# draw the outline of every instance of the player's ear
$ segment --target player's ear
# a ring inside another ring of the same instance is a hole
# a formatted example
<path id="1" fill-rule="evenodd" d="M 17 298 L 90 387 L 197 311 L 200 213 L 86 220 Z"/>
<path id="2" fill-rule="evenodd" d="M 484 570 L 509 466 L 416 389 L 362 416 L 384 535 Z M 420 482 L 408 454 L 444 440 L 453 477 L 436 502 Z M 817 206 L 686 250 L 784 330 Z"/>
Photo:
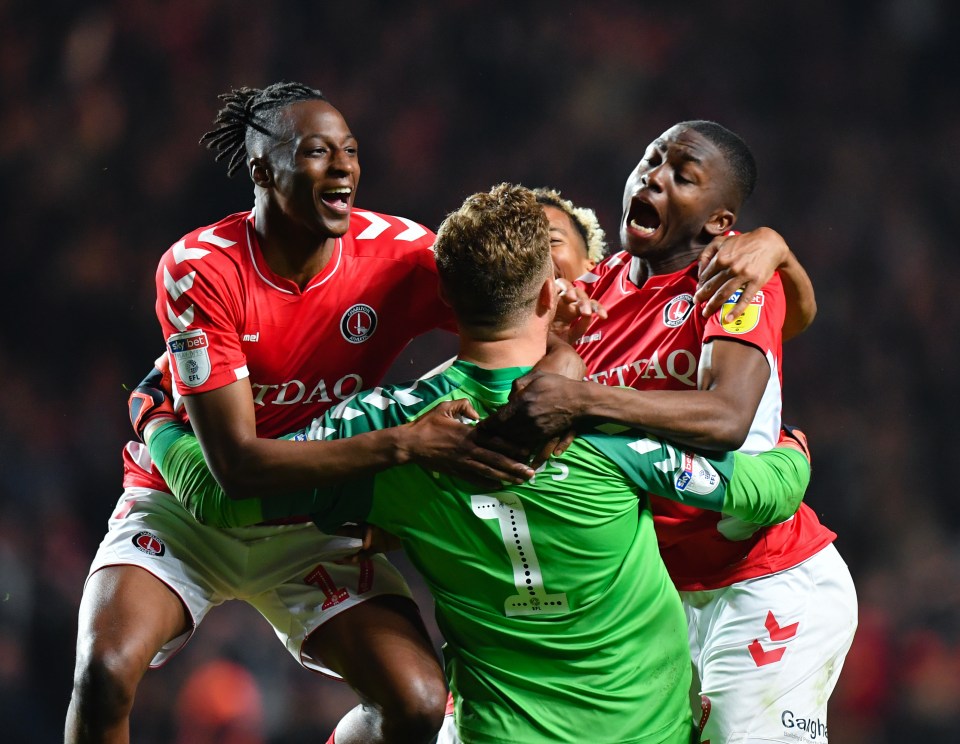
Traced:
<path id="1" fill-rule="evenodd" d="M 558 299 L 561 293 L 558 289 L 557 279 L 550 277 L 543 282 L 539 291 L 537 300 L 538 312 L 553 314 L 556 310 Z"/>
<path id="2" fill-rule="evenodd" d="M 729 209 L 721 208 L 712 214 L 705 225 L 704 230 L 713 237 L 717 237 L 726 233 L 733 228 L 736 221 L 736 214 Z"/>
<path id="3" fill-rule="evenodd" d="M 251 178 L 257 186 L 266 187 L 272 183 L 272 175 L 268 165 L 261 157 L 254 157 L 249 162 L 249 167 Z"/>

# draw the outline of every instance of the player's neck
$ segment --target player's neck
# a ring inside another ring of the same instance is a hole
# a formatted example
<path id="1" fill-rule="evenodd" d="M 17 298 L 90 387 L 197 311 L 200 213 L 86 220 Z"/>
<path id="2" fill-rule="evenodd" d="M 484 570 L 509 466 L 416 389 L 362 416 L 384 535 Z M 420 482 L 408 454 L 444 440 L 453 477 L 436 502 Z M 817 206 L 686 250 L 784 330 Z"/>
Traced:
<path id="1" fill-rule="evenodd" d="M 481 338 L 471 335 L 469 329 L 460 328 L 460 345 L 458 358 L 488 369 L 495 369 L 513 367 L 526 367 L 535 365 L 546 353 L 546 327 L 536 323 L 520 328 L 514 328 L 501 331 L 494 335 L 486 334 Z"/>
<path id="2" fill-rule="evenodd" d="M 330 236 L 319 236 L 287 220 L 271 217 L 268 210 L 257 210 L 255 221 L 255 231 L 261 252 L 266 263 L 275 274 L 295 282 L 301 289 L 326 267 L 336 248 L 338 238 Z"/>
<path id="3" fill-rule="evenodd" d="M 642 286 L 651 276 L 671 274 L 687 267 L 700 255 L 703 246 L 695 245 L 690 245 L 685 247 L 674 249 L 651 255 L 635 256 L 629 272 L 629 278 L 636 286 Z"/>

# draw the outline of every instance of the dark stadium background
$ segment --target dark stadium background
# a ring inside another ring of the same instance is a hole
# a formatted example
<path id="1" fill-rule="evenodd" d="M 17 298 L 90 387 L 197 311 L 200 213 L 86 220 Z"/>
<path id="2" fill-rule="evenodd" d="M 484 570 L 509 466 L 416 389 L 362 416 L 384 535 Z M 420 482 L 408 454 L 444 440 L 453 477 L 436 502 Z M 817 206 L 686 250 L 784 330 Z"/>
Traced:
<path id="1" fill-rule="evenodd" d="M 834 743 L 950 741 L 960 723 L 960 511 L 957 507 L 958 250 L 960 179 L 959 6 L 946 0 L 657 2 L 313 2 L 253 3 L 201 0 L 25 3 L 0 0 L 0 163 L 4 183 L 0 386 L 0 739 L 41 744 L 61 740 L 73 665 L 77 607 L 84 577 L 120 488 L 120 448 L 129 435 L 123 384 L 137 382 L 163 346 L 152 310 L 154 269 L 161 252 L 184 232 L 251 205 L 250 182 L 232 179 L 196 141 L 215 115 L 218 94 L 232 87 L 294 79 L 322 88 L 345 115 L 361 144 L 363 173 L 357 204 L 436 225 L 467 194 L 503 180 L 556 187 L 574 201 L 594 207 L 615 243 L 623 181 L 649 140 L 681 118 L 715 118 L 744 136 L 758 156 L 761 181 L 740 226 L 772 225 L 785 236 L 814 278 L 821 312 L 811 330 L 787 345 L 784 369 L 786 416 L 809 432 L 815 458 L 808 501 L 834 530 L 858 586 L 861 626 L 831 704 L 829 727 Z M 204 742 L 204 725 L 240 715 L 248 723 L 214 740 L 239 744 L 320 742 L 353 699 L 347 688 L 300 670 L 251 608 L 237 604 L 213 612 L 186 650 L 141 684 L 132 723 L 137 744 Z M 451 351 L 434 339 L 414 346 L 395 366 L 395 377 L 416 374 Z"/>

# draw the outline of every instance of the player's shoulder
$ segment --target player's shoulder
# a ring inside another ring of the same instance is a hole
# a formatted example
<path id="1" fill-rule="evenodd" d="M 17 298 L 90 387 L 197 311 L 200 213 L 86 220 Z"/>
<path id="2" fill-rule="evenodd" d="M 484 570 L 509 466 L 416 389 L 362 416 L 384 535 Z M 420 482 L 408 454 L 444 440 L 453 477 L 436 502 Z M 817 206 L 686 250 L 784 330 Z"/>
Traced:
<path id="1" fill-rule="evenodd" d="M 383 258 L 418 261 L 433 261 L 432 248 L 436 237 L 433 231 L 421 223 L 405 217 L 354 207 L 352 212 L 348 234 L 355 255 L 374 255 Z"/>
<path id="2" fill-rule="evenodd" d="M 607 256 L 591 270 L 577 278 L 577 282 L 582 284 L 585 288 L 589 292 L 600 286 L 607 284 L 622 272 L 628 269 L 631 258 L 630 254 L 625 251 L 618 251 Z"/>
<path id="3" fill-rule="evenodd" d="M 631 259 L 630 254 L 624 250 L 620 250 L 612 253 L 603 259 L 594 269 L 592 273 L 596 273 L 602 275 L 616 271 L 624 271 L 629 264 Z"/>
<path id="4" fill-rule="evenodd" d="M 167 266 L 202 263 L 210 267 L 236 263 L 245 252 L 248 245 L 248 227 L 250 219 L 250 212 L 240 212 L 228 216 L 215 223 L 199 227 L 187 233 L 169 247 L 161 259 L 161 264 Z"/>

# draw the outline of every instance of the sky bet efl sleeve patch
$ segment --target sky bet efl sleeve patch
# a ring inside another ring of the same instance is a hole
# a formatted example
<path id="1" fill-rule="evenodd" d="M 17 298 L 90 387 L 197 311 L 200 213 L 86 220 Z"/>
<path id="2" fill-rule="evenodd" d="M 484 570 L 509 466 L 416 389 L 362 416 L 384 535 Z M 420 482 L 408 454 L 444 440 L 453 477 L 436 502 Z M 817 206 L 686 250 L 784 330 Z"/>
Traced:
<path id="1" fill-rule="evenodd" d="M 181 382 L 188 387 L 196 387 L 202 385 L 209 378 L 211 371 L 211 365 L 208 350 L 208 338 L 201 328 L 181 333 L 173 334 L 168 338 L 168 346 Z"/>
<path id="2" fill-rule="evenodd" d="M 719 312 L 722 329 L 731 334 L 741 334 L 749 332 L 756 328 L 759 322 L 764 304 L 764 294 L 762 290 L 758 291 L 751 301 L 744 313 L 729 323 L 721 320 L 731 311 L 742 294 L 742 290 L 738 290 L 723 305 Z"/>

